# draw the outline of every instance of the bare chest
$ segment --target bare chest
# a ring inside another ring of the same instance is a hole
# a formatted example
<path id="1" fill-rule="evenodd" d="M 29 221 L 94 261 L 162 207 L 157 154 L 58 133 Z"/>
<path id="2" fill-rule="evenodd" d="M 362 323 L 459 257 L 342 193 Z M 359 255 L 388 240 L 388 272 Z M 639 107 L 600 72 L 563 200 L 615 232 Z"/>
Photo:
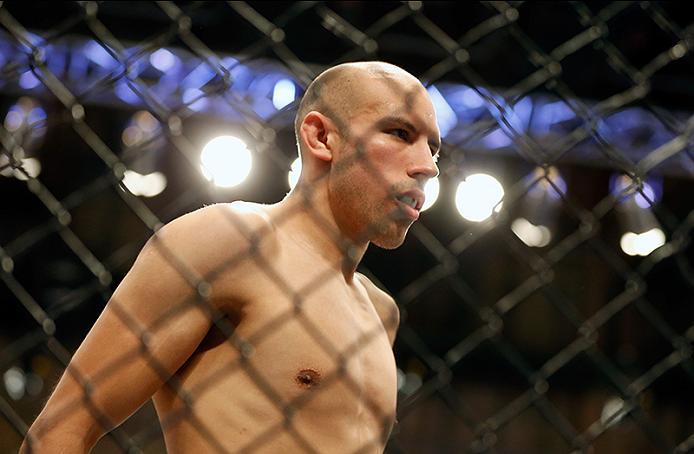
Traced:
<path id="1" fill-rule="evenodd" d="M 182 374 L 193 388 L 204 389 L 211 406 L 223 405 L 245 410 L 247 418 L 282 418 L 282 411 L 290 410 L 300 425 L 303 420 L 307 427 L 324 427 L 331 424 L 338 431 L 348 427 L 362 427 L 375 434 L 390 427 L 395 412 L 397 385 L 395 361 L 387 335 L 379 316 L 364 291 L 355 290 L 328 273 L 322 278 L 279 282 L 268 276 L 256 278 L 257 286 L 236 325 L 230 340 L 219 332 L 214 332 L 202 345 L 196 357 Z"/>
<path id="2" fill-rule="evenodd" d="M 306 288 L 288 297 L 281 292 L 268 292 L 260 303 L 247 312 L 237 331 L 240 339 L 244 339 L 253 350 L 248 361 L 267 371 L 280 384 L 288 377 L 292 377 L 292 383 L 286 390 L 288 395 L 300 395 L 306 392 L 339 385 L 350 388 L 355 397 L 364 397 L 364 393 L 382 395 L 390 394 L 389 389 L 395 385 L 392 378 L 395 374 L 393 355 L 382 323 L 370 302 L 364 295 L 356 294 L 338 284 L 325 283 L 312 289 Z"/>

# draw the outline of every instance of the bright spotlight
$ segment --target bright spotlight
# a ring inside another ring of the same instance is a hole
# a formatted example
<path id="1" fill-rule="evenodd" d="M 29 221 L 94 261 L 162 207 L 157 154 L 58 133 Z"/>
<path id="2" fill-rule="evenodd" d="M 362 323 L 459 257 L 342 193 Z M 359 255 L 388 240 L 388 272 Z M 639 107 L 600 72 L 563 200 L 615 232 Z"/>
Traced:
<path id="1" fill-rule="evenodd" d="M 165 189 L 167 184 L 166 177 L 160 172 L 155 172 L 145 175 L 143 175 L 131 170 L 127 170 L 124 172 L 123 183 L 133 195 L 147 197 L 153 197 L 161 193 Z"/>
<path id="2" fill-rule="evenodd" d="M 298 182 L 302 167 L 300 158 L 296 158 L 291 165 L 290 170 L 288 174 L 288 183 L 291 191 L 292 191 Z"/>
<path id="3" fill-rule="evenodd" d="M 665 244 L 665 236 L 662 230 L 658 228 L 655 228 L 639 234 L 632 232 L 628 232 L 623 235 L 620 240 L 620 245 L 623 251 L 628 255 L 633 256 L 637 255 L 642 256 L 647 256 L 655 250 Z"/>
<path id="4" fill-rule="evenodd" d="M 541 225 L 536 225 L 524 218 L 519 218 L 512 221 L 511 228 L 515 235 L 529 247 L 544 247 L 548 245 L 551 240 L 551 233 L 548 227 Z"/>
<path id="5" fill-rule="evenodd" d="M 425 202 L 420 211 L 424 211 L 430 208 L 436 201 L 439 195 L 440 185 L 438 177 L 436 177 L 431 179 L 425 184 L 424 188 L 425 198 Z"/>
<path id="6" fill-rule="evenodd" d="M 293 81 L 286 79 L 280 79 L 275 85 L 273 90 L 272 99 L 273 104 L 277 110 L 280 110 L 294 101 L 296 96 L 296 88 Z"/>
<path id="7" fill-rule="evenodd" d="M 466 219 L 473 222 L 480 222 L 485 220 L 491 216 L 494 212 L 499 212 L 503 203 L 504 191 L 503 187 L 496 178 L 486 174 L 474 174 L 469 176 L 462 182 L 458 186 L 455 199 L 456 207 L 461 216 Z"/>
<path id="8" fill-rule="evenodd" d="M 204 146 L 201 155 L 201 168 L 203 175 L 217 186 L 227 188 L 233 187 L 243 182 L 250 172 L 252 167 L 252 156 L 246 145 L 241 139 L 231 136 L 220 136 L 213 139 Z"/>

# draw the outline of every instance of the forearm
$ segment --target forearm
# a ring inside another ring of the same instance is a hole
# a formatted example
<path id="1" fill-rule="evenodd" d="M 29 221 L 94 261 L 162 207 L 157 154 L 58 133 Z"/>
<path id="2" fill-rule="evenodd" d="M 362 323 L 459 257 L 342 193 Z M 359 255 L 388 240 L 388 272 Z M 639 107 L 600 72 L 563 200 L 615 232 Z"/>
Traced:
<path id="1" fill-rule="evenodd" d="M 81 406 L 74 408 L 72 412 L 58 411 L 50 402 L 47 406 L 33 423 L 28 432 L 19 451 L 20 454 L 61 454 L 88 453 L 104 433 L 86 408 Z"/>
<path id="2" fill-rule="evenodd" d="M 56 430 L 42 434 L 38 431 L 34 430 L 33 425 L 20 447 L 19 454 L 88 454 L 95 443 L 86 439 L 86 437 L 64 431 Z"/>

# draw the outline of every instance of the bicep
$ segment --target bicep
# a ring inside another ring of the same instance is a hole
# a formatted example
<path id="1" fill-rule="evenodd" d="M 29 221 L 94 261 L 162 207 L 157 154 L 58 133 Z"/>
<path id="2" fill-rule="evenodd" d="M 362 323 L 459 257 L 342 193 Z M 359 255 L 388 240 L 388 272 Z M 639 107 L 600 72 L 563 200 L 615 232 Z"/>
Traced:
<path id="1" fill-rule="evenodd" d="M 118 288 L 76 353 L 41 415 L 41 425 L 46 430 L 60 430 L 72 433 L 83 431 L 86 439 L 97 438 L 109 428 L 119 424 L 142 405 L 186 360 L 194 351 L 210 327 L 210 316 L 196 298 L 197 292 L 163 253 L 163 245 L 156 239 L 147 245 L 131 270 Z"/>

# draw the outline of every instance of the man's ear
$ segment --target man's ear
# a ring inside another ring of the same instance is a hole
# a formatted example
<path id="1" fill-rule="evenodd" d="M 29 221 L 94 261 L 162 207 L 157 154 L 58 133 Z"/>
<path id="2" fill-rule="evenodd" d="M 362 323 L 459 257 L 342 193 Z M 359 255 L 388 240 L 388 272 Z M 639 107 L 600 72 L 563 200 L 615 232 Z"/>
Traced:
<path id="1" fill-rule="evenodd" d="M 332 162 L 334 149 L 336 129 L 334 124 L 329 118 L 317 111 L 311 111 L 305 115 L 301 123 L 299 131 L 300 136 L 306 147 L 305 152 L 309 152 L 319 160 L 327 162 Z"/>

